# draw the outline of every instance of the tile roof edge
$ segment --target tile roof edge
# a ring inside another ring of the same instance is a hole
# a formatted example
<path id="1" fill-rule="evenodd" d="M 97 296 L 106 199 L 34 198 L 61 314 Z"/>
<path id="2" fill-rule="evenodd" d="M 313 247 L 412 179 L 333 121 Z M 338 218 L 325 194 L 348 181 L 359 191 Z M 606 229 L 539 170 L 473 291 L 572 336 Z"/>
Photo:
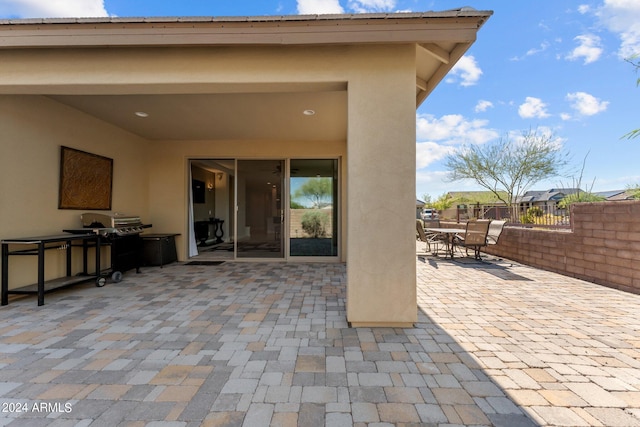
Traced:
<path id="1" fill-rule="evenodd" d="M 460 17 L 488 17 L 492 15 L 493 11 L 482 11 L 464 8 L 445 11 L 382 13 L 342 14 L 323 14 L 244 16 L 226 16 L 222 17 L 210 16 L 169 16 L 147 17 L 84 17 L 48 18 L 0 19 L 0 25 L 32 25 L 55 24 L 107 24 L 130 23 L 167 23 L 171 22 L 180 23 L 225 22 L 245 22 L 249 23 L 260 22 L 280 22 L 303 21 L 312 22 L 334 20 L 408 19 Z"/>

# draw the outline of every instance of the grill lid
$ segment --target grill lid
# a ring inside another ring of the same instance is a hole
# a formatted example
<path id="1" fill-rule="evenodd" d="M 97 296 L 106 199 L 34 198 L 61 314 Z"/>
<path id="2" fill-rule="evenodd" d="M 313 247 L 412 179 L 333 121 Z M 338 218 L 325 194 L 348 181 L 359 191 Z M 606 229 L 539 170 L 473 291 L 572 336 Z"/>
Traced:
<path id="1" fill-rule="evenodd" d="M 94 213 L 90 212 L 81 214 L 81 219 L 83 227 L 92 228 L 114 228 L 137 227 L 142 225 L 142 223 L 139 216 L 135 216 L 118 213 L 109 214 L 101 213 Z"/>

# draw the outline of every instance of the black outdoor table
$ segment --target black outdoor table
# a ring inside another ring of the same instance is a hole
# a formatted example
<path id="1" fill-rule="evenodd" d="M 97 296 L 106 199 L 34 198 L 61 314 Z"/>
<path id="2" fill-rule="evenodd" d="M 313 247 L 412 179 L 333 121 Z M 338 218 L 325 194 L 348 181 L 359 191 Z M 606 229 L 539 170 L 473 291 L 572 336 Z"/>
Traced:
<path id="1" fill-rule="evenodd" d="M 97 286 L 101 286 L 105 281 L 100 276 L 100 236 L 94 233 L 72 235 L 67 234 L 7 239 L 1 240 L 2 264 L 1 293 L 1 305 L 8 305 L 8 294 L 37 294 L 38 306 L 44 305 L 44 294 L 50 291 L 75 284 L 95 279 Z M 37 256 L 38 283 L 9 290 L 8 286 L 9 274 L 9 256 L 29 256 Z M 66 277 L 45 281 L 45 251 L 50 249 L 63 249 L 66 253 Z M 72 276 L 72 250 L 73 246 L 81 246 L 83 250 L 83 274 Z M 87 255 L 89 246 L 95 247 L 95 274 L 88 274 L 87 263 Z M 20 250 L 9 250 L 9 245 L 20 245 L 28 247 Z M 81 245 L 72 244 L 79 241 Z"/>

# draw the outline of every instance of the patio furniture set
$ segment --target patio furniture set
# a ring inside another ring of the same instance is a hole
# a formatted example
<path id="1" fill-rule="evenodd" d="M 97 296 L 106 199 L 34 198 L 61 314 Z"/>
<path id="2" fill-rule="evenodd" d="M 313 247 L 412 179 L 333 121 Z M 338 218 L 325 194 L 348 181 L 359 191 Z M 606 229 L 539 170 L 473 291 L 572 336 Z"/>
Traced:
<path id="1" fill-rule="evenodd" d="M 439 253 L 440 247 L 444 247 L 444 256 L 453 259 L 455 250 L 457 247 L 461 252 L 463 247 L 467 256 L 469 249 L 473 250 L 474 258 L 480 260 L 480 252 L 482 248 L 487 246 L 497 244 L 499 238 L 505 225 L 506 221 L 477 219 L 467 221 L 465 228 L 450 228 L 440 227 L 440 220 L 424 221 L 416 219 L 416 238 L 420 241 L 425 243 L 427 252 L 431 253 L 437 256 Z"/>

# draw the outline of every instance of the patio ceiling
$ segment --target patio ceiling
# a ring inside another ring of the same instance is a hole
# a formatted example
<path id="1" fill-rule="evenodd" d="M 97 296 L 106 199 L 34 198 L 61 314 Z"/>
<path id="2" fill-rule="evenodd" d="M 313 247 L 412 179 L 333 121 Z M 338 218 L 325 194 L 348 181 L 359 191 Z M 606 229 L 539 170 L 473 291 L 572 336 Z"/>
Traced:
<path id="1" fill-rule="evenodd" d="M 347 91 L 330 90 L 326 91 L 298 91 L 259 93 L 228 93 L 136 95 L 54 95 L 50 98 L 91 115 L 149 140 L 286 140 L 329 141 L 346 139 L 347 126 Z M 141 117 L 135 113 L 145 115 Z"/>
<path id="2" fill-rule="evenodd" d="M 254 17 L 81 18 L 61 19 L 0 20 L 0 49 L 11 55 L 10 51 L 36 49 L 82 48 L 212 46 L 284 46 L 390 44 L 414 44 L 416 48 L 416 106 L 420 105 L 474 42 L 478 30 L 493 12 L 462 8 L 441 12 L 339 15 L 314 15 Z M 177 87 L 150 88 L 143 92 L 133 92 L 108 85 L 87 90 L 86 86 L 73 87 L 42 82 L 55 77 L 55 71 L 30 68 L 27 74 L 0 63 L 0 73 L 12 76 L 0 83 L 0 94 L 47 95 L 56 101 L 89 114 L 149 140 L 268 139 L 321 141 L 346 139 L 347 129 L 347 103 L 346 82 L 213 85 L 185 89 Z M 135 113 L 144 113 L 147 117 L 140 117 Z M 305 115 L 311 109 L 315 114 Z"/>

